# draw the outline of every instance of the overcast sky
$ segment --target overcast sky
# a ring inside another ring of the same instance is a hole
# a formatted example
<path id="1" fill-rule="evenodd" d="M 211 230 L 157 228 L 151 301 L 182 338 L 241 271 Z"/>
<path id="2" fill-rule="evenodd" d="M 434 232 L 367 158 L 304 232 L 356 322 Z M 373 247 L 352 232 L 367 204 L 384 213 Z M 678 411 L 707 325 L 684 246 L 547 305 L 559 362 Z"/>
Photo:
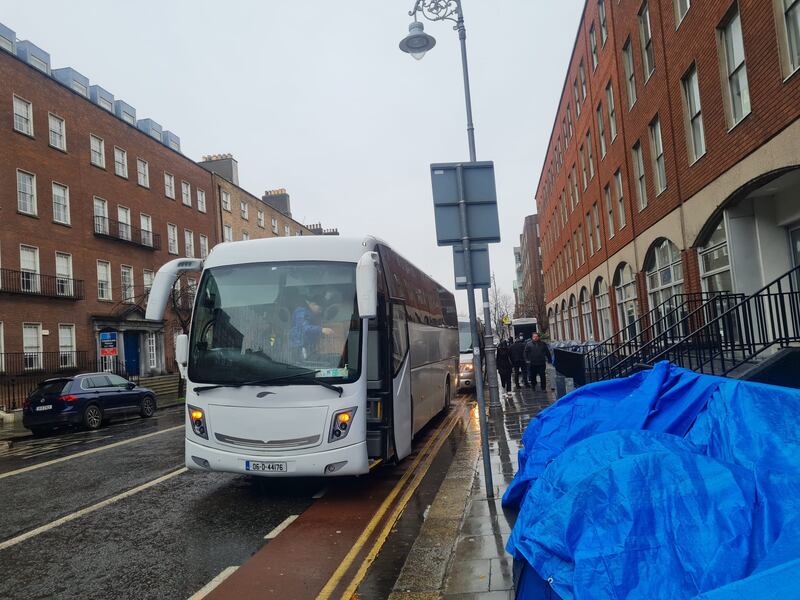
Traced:
<path id="1" fill-rule="evenodd" d="M 30 0 L 3 4 L 0 21 L 51 54 L 53 68 L 71 66 L 137 109 L 137 118 L 151 118 L 180 136 L 184 154 L 198 161 L 203 154 L 230 152 L 239 160 L 240 185 L 260 197 L 265 189 L 285 187 L 291 195 L 293 216 L 303 223 L 320 222 L 346 235 L 375 234 L 453 290 L 451 249 L 436 247 L 430 186 L 429 163 L 468 160 L 468 152 L 458 38 L 449 23 L 424 23 L 427 32 L 437 38 L 437 46 L 419 62 L 397 49 L 406 32 L 413 0 L 353 0 L 169 1 L 139 0 L 135 2 Z M 535 211 L 533 198 L 583 3 L 579 0 L 464 0 L 478 159 L 495 161 L 502 240 L 490 250 L 499 290 L 511 294 L 514 275 L 513 246 L 518 245 L 524 216 Z M 456 293 L 460 310 L 466 311 L 466 293 Z"/>

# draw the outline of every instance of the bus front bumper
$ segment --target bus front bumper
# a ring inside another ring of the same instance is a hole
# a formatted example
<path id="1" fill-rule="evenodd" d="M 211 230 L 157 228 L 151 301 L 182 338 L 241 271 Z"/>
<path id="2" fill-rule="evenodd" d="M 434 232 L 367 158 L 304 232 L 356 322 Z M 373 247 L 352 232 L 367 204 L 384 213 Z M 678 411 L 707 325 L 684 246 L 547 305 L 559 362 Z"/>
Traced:
<path id="1" fill-rule="evenodd" d="M 340 476 L 365 474 L 369 472 L 366 441 L 336 449 L 300 455 L 276 456 L 272 455 L 267 457 L 226 451 L 207 447 L 186 439 L 185 444 L 185 457 L 186 467 L 192 470 L 228 472 L 271 477 Z M 267 463 L 283 470 L 257 471 L 247 468 L 247 463 Z"/>

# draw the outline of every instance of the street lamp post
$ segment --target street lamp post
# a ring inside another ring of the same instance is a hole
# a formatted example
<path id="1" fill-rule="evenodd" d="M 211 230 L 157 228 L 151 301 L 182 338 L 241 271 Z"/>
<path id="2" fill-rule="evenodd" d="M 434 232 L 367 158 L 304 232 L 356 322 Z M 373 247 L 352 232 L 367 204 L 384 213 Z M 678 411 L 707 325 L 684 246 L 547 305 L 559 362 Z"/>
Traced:
<path id="1" fill-rule="evenodd" d="M 409 13 L 414 19 L 409 28 L 409 34 L 400 43 L 400 49 L 419 61 L 436 43 L 436 39 L 425 33 L 423 25 L 417 18 L 419 14 L 431 22 L 440 21 L 450 21 L 454 23 L 454 28 L 458 33 L 460 43 L 467 124 L 467 128 L 470 162 L 477 162 L 466 46 L 466 30 L 460 0 L 415 0 L 414 7 Z M 496 359 L 488 289 L 481 288 L 485 328 L 484 346 L 486 353 L 486 367 L 491 408 L 500 408 L 497 378 Z M 487 494 L 493 495 L 488 453 L 488 436 L 484 410 L 482 390 L 478 390 L 479 407 L 481 411 L 481 431 Z M 468 299 L 471 315 L 475 314 L 474 288 L 468 284 Z M 468 241 L 464 248 L 466 265 L 470 265 Z M 473 325 L 473 348 L 478 338 L 477 328 Z M 476 384 L 482 384 L 480 373 L 476 373 Z"/>
<path id="2" fill-rule="evenodd" d="M 455 23 L 454 28 L 458 33 L 460 43 L 467 123 L 467 130 L 470 161 L 476 162 L 476 148 L 466 46 L 466 30 L 460 0 L 415 0 L 414 8 L 408 14 L 415 18 L 409 27 L 409 35 L 400 42 L 400 49 L 412 55 L 415 59 L 420 60 L 436 43 L 436 39 L 425 33 L 423 25 L 417 19 L 418 14 L 430 21 L 450 21 Z M 481 290 L 485 325 L 485 342 L 487 370 L 491 407 L 500 407 L 497 377 L 496 358 L 488 289 L 483 287 Z"/>

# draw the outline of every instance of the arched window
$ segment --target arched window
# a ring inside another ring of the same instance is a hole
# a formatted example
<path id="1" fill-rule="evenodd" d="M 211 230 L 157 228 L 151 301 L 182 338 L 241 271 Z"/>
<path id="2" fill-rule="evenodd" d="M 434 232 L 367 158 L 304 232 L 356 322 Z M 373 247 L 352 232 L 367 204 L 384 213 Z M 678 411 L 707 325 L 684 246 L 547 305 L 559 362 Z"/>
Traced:
<path id="1" fill-rule="evenodd" d="M 550 307 L 547 312 L 548 323 L 550 328 L 550 334 L 552 339 L 556 339 L 555 329 L 554 312 L 552 307 Z"/>
<path id="2" fill-rule="evenodd" d="M 584 341 L 594 340 L 594 332 L 592 314 L 591 300 L 587 287 L 582 287 L 579 300 L 580 304 L 580 309 L 583 325 L 583 329 L 585 336 Z"/>
<path id="3" fill-rule="evenodd" d="M 571 294 L 569 302 L 569 310 L 571 326 L 571 340 L 581 340 L 578 312 L 575 295 Z"/>
<path id="4" fill-rule="evenodd" d="M 552 336 L 554 340 L 558 340 L 562 339 L 560 331 L 560 313 L 558 304 L 556 304 L 553 312 L 554 316 L 552 322 Z"/>
<path id="5" fill-rule="evenodd" d="M 562 300 L 561 305 L 561 340 L 569 340 L 569 316 L 567 310 L 567 305 L 566 300 Z"/>
<path id="6" fill-rule="evenodd" d="M 703 291 L 708 292 L 733 292 L 733 287 L 731 273 L 726 231 L 724 220 L 720 220 L 718 225 L 705 245 L 698 248 L 700 271 Z"/>
<path id="7" fill-rule="evenodd" d="M 682 262 L 679 250 L 670 240 L 664 239 L 653 247 L 646 263 L 647 286 L 651 309 L 654 310 L 653 319 L 656 326 L 656 331 L 660 332 L 673 326 L 680 319 L 675 310 L 679 302 L 674 297 L 683 293 L 683 279 Z"/>
<path id="8" fill-rule="evenodd" d="M 620 325 L 622 329 L 622 337 L 625 342 L 635 337 L 638 333 L 638 321 L 639 315 L 637 299 L 637 292 L 632 267 L 628 264 L 623 262 L 617 270 L 615 281 L 615 290 L 618 316 Z"/>
<path id="9" fill-rule="evenodd" d="M 595 305 L 596 305 L 598 326 L 598 340 L 603 341 L 609 338 L 613 333 L 612 328 L 610 302 L 608 285 L 602 277 L 596 280 L 594 287 Z"/>

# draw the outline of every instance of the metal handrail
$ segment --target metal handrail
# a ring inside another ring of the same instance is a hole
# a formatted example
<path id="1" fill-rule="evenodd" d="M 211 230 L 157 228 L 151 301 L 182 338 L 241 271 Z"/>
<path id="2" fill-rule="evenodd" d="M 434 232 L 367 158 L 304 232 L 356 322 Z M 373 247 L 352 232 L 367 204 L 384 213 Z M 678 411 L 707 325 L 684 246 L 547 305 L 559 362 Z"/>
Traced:
<path id="1" fill-rule="evenodd" d="M 139 246 L 155 250 L 161 249 L 161 235 L 150 231 L 135 227 L 128 223 L 123 222 L 105 217 L 94 215 L 94 234 L 101 237 L 105 237 L 119 240 Z"/>
<path id="2" fill-rule="evenodd" d="M 68 277 L 47 275 L 31 271 L 17 270 L 2 268 L 0 272 L 0 292 L 12 294 L 30 295 L 53 298 L 61 298 L 73 300 L 80 300 L 84 298 L 84 281 Z"/>

